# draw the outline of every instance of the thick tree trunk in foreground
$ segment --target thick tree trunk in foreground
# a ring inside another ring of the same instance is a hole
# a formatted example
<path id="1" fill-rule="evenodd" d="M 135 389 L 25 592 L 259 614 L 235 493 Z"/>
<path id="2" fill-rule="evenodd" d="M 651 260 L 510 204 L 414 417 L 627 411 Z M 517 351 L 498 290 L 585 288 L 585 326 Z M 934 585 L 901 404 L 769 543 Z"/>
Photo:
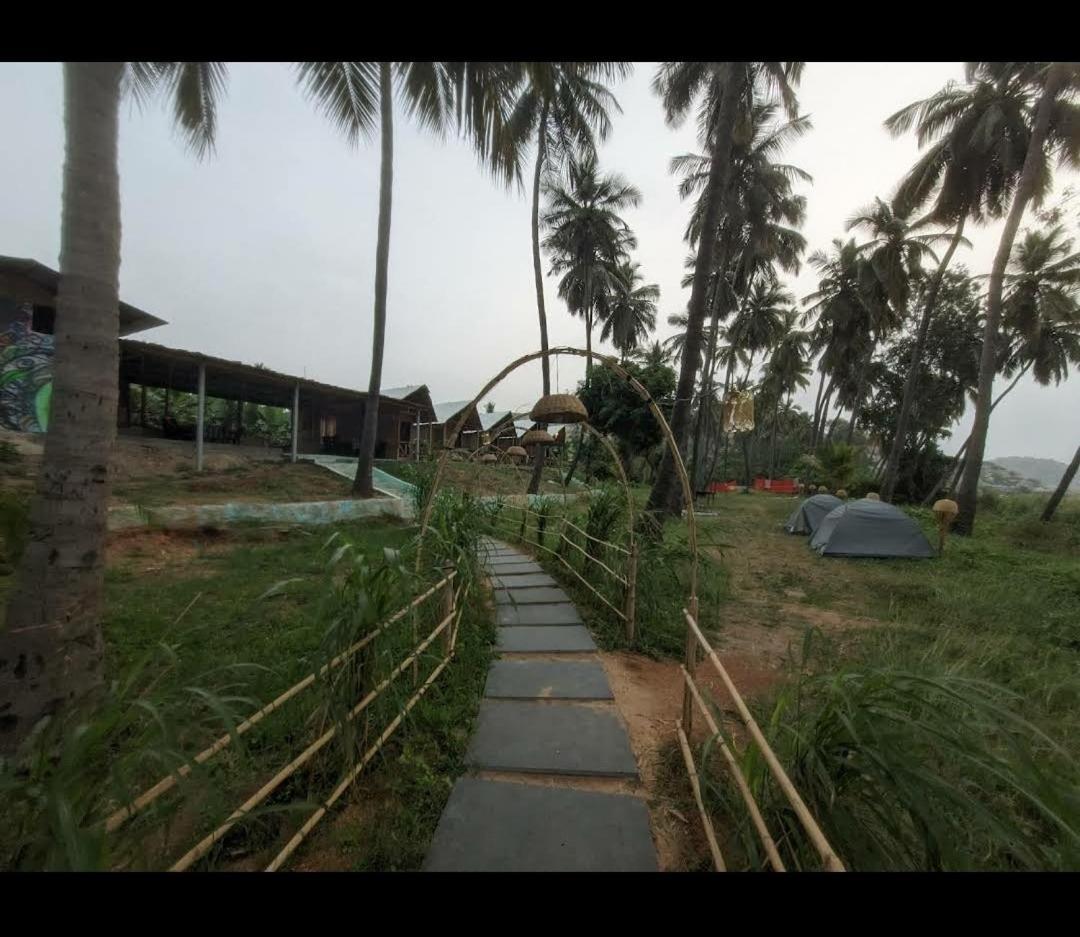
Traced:
<path id="1" fill-rule="evenodd" d="M 1034 190 L 1039 159 L 1046 139 L 1056 94 L 1064 79 L 1064 73 L 1060 65 L 1054 64 L 1050 69 L 1044 90 L 1038 104 L 1029 145 L 1011 209 L 1007 218 L 989 278 L 987 308 L 974 419 L 969 450 L 957 497 L 959 512 L 953 529 L 958 533 L 970 535 L 974 530 L 979 480 L 985 451 L 997 358 L 995 345 L 1002 307 L 1003 279 L 1014 241 L 1026 207 Z"/>
<path id="2" fill-rule="evenodd" d="M 1076 451 L 1059 484 L 1047 504 L 1041 516 L 1042 522 L 1050 522 L 1054 515 L 1061 501 L 1069 489 L 1080 467 L 1080 445 Z"/>
<path id="3" fill-rule="evenodd" d="M 548 351 L 548 340 L 539 235 L 539 203 L 541 182 L 543 167 L 546 157 L 546 132 L 547 104 L 545 104 L 539 121 L 536 164 L 534 173 L 531 217 L 532 257 L 542 351 Z M 538 446 L 528 490 L 530 494 L 538 493 L 546 458 L 546 446 Z M 550 365 L 548 356 L 541 357 L 543 395 L 551 394 L 550 379 Z"/>
<path id="4" fill-rule="evenodd" d="M 929 329 L 935 308 L 938 294 L 947 268 L 962 238 L 966 215 L 962 215 L 958 221 L 954 235 L 928 290 L 917 332 L 910 365 L 905 384 L 893 440 L 886 465 L 880 495 L 883 501 L 892 502 L 898 478 L 898 471 L 917 390 L 918 378 Z"/>
<path id="5" fill-rule="evenodd" d="M 711 146 L 711 161 L 707 197 L 699 239 L 691 297 L 689 302 L 687 327 L 674 408 L 672 413 L 671 428 L 681 454 L 685 460 L 689 438 L 691 402 L 705 324 L 707 289 L 710 263 L 714 246 L 713 233 L 717 230 L 729 181 L 734 130 L 742 89 L 743 71 L 740 63 L 728 63 L 728 77 L 720 107 L 716 137 Z M 682 493 L 672 453 L 666 449 L 645 510 L 676 516 L 682 510 Z"/>
<path id="6" fill-rule="evenodd" d="M 116 434 L 118 402 L 118 286 L 121 236 L 117 153 L 118 111 L 123 63 L 67 63 L 64 67 L 66 147 L 63 180 L 60 273 L 55 334 L 52 409 L 41 468 L 31 509 L 29 540 L 7 610 L 7 629 L 0 637 L 0 751 L 12 751 L 41 718 L 86 695 L 102 682 L 102 613 L 107 502 L 110 488 L 108 464 Z"/>
<path id="7" fill-rule="evenodd" d="M 364 497 L 372 497 L 374 493 L 372 476 L 379 412 L 379 398 L 384 347 L 388 283 L 389 244 L 390 240 L 393 166 L 393 136 L 392 113 L 393 108 L 391 66 L 389 62 L 380 62 L 381 169 L 375 279 L 375 295 L 371 369 L 361 434 L 357 472 L 353 486 L 353 492 Z"/>

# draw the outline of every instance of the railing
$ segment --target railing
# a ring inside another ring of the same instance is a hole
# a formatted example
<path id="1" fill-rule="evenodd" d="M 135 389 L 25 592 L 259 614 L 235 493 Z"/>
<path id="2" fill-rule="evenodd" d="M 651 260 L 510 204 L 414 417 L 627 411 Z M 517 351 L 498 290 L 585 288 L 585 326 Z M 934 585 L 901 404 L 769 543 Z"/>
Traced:
<path id="1" fill-rule="evenodd" d="M 412 631 L 410 653 L 338 722 L 333 725 L 267 781 L 225 820 L 173 864 L 169 871 L 185 871 L 201 859 L 238 823 L 243 820 L 339 734 L 345 723 L 353 721 L 364 712 L 405 672 L 411 669 L 414 691 L 379 737 L 351 766 L 342 780 L 269 864 L 265 871 L 275 871 L 280 868 L 378 752 L 454 657 L 461 618 L 459 605 L 460 589 L 455 590 L 456 570 L 451 572 L 315 672 L 302 679 L 195 756 L 190 763 L 183 765 L 108 817 L 105 822 L 105 831 L 110 834 L 175 786 L 192 772 L 193 766 L 203 764 L 322 678 L 351 659 L 360 651 L 406 618 L 411 619 Z M 438 623 L 421 641 L 417 636 L 418 611 L 435 596 L 439 597 Z M 441 636 L 441 659 L 420 685 L 418 668 L 420 657 Z"/>
<path id="2" fill-rule="evenodd" d="M 781 873 L 785 868 L 776 845 L 741 769 L 695 682 L 699 647 L 714 668 L 735 705 L 737 712 L 751 739 L 761 754 L 773 778 L 785 796 L 827 871 L 845 871 L 845 867 L 831 846 L 764 736 L 719 658 L 701 631 L 693 613 L 683 609 L 687 625 L 686 658 L 681 670 L 684 687 L 682 717 L 677 723 L 678 739 L 715 868 L 722 872 L 726 868 L 702 794 L 699 777 L 689 742 L 695 705 L 702 712 L 712 740 L 716 742 L 728 766 L 773 870 Z"/>
<path id="3" fill-rule="evenodd" d="M 624 623 L 629 641 L 633 641 L 635 630 L 637 547 L 633 541 L 628 548 L 593 536 L 561 514 L 540 514 L 527 506 L 507 505 L 495 517 L 494 526 L 500 533 L 541 550 L 553 557 L 584 587 Z M 575 552 L 569 555 L 582 557 L 582 571 L 595 570 L 605 574 L 605 579 L 612 587 L 611 593 L 605 595 L 568 560 L 564 553 L 564 547 Z M 542 542 L 549 533 L 553 534 L 557 549 L 553 549 Z M 511 511 L 520 512 L 520 521 L 510 519 L 506 514 Z M 602 548 L 611 551 L 607 563 L 599 554 Z M 529 536 L 529 517 L 535 518 L 533 525 L 535 538 Z M 612 569 L 612 565 L 624 567 L 622 572 Z M 582 543 L 574 539 L 574 534 L 580 536 Z M 596 545 L 592 551 L 587 547 L 590 543 Z"/>

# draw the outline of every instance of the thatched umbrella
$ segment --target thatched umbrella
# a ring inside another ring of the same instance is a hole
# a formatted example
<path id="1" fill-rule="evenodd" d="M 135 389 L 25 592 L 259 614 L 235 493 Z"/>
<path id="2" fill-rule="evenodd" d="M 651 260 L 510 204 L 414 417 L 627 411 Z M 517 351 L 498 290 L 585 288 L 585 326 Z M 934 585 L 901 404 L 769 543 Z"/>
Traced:
<path id="1" fill-rule="evenodd" d="M 527 452 L 521 445 L 515 445 L 509 447 L 506 451 L 506 456 L 517 462 L 524 461 L 528 456 Z"/>
<path id="2" fill-rule="evenodd" d="M 545 430 L 540 430 L 534 429 L 526 432 L 520 440 L 520 446 L 525 447 L 536 445 L 546 445 L 550 446 L 558 444 L 556 439 L 549 433 Z"/>

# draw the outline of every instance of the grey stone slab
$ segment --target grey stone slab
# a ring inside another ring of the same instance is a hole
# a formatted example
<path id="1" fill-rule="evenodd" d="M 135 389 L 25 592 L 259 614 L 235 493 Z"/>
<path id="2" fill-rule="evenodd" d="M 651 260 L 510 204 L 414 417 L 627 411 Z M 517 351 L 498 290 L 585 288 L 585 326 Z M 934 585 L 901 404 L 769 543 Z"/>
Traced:
<path id="1" fill-rule="evenodd" d="M 494 594 L 496 603 L 500 605 L 518 605 L 548 603 L 570 602 L 569 597 L 560 587 L 537 587 L 535 588 L 495 589 Z"/>
<path id="2" fill-rule="evenodd" d="M 510 699 L 542 699 L 605 700 L 614 698 L 604 669 L 598 661 L 560 660 L 497 660 L 492 663 L 488 676 L 484 695 L 489 698 Z"/>
<path id="3" fill-rule="evenodd" d="M 534 702 L 484 699 L 481 703 L 476 729 L 466 755 L 466 763 L 479 769 L 533 773 L 637 778 L 638 771 L 626 731 L 612 708 L 601 709 L 583 704 Z"/>
<path id="4" fill-rule="evenodd" d="M 499 626 L 549 625 L 575 625 L 583 623 L 575 606 L 569 602 L 529 605 L 501 605 L 496 608 L 496 621 Z"/>
<path id="5" fill-rule="evenodd" d="M 493 587 L 514 590 L 534 587 L 557 586 L 557 581 L 547 573 L 541 572 L 537 573 L 499 574 L 492 577 Z"/>
<path id="6" fill-rule="evenodd" d="M 659 869 L 650 831 L 647 807 L 640 799 L 625 795 L 546 787 L 474 778 L 460 778 L 455 785 L 441 817 L 424 865 L 424 871 L 527 872 L 650 872 Z"/>
<path id="7" fill-rule="evenodd" d="M 544 572 L 543 567 L 537 562 L 524 558 L 519 560 L 513 559 L 493 561 L 486 564 L 487 568 L 496 575 L 509 575 L 534 572 Z"/>
<path id="8" fill-rule="evenodd" d="M 545 652 L 550 653 L 592 651 L 597 649 L 596 645 L 587 629 L 581 625 L 558 625 L 554 626 L 527 626 L 498 628 L 497 650 L 504 652 Z"/>

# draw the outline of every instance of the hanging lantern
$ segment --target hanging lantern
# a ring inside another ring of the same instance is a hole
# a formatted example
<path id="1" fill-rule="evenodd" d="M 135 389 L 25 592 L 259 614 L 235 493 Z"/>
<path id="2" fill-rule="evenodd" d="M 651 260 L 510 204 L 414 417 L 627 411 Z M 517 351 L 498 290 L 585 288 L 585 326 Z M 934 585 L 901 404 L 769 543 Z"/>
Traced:
<path id="1" fill-rule="evenodd" d="M 509 447 L 506 451 L 506 456 L 517 462 L 521 462 L 527 458 L 527 451 L 521 446 L 515 445 Z"/>
<path id="2" fill-rule="evenodd" d="M 748 391 L 742 391 L 736 396 L 733 418 L 733 428 L 737 431 L 747 432 L 753 430 L 755 425 L 754 410 L 754 401 L 752 393 Z"/>
<path id="3" fill-rule="evenodd" d="M 520 446 L 526 447 L 536 445 L 546 445 L 551 446 L 557 444 L 555 439 L 551 434 L 544 430 L 533 429 L 526 432 L 520 441 Z"/>
<path id="4" fill-rule="evenodd" d="M 561 423 L 570 424 L 588 421 L 588 413 L 583 403 L 577 396 L 568 394 L 549 394 L 542 397 L 533 407 L 530 413 L 530 419 L 539 423 Z"/>

